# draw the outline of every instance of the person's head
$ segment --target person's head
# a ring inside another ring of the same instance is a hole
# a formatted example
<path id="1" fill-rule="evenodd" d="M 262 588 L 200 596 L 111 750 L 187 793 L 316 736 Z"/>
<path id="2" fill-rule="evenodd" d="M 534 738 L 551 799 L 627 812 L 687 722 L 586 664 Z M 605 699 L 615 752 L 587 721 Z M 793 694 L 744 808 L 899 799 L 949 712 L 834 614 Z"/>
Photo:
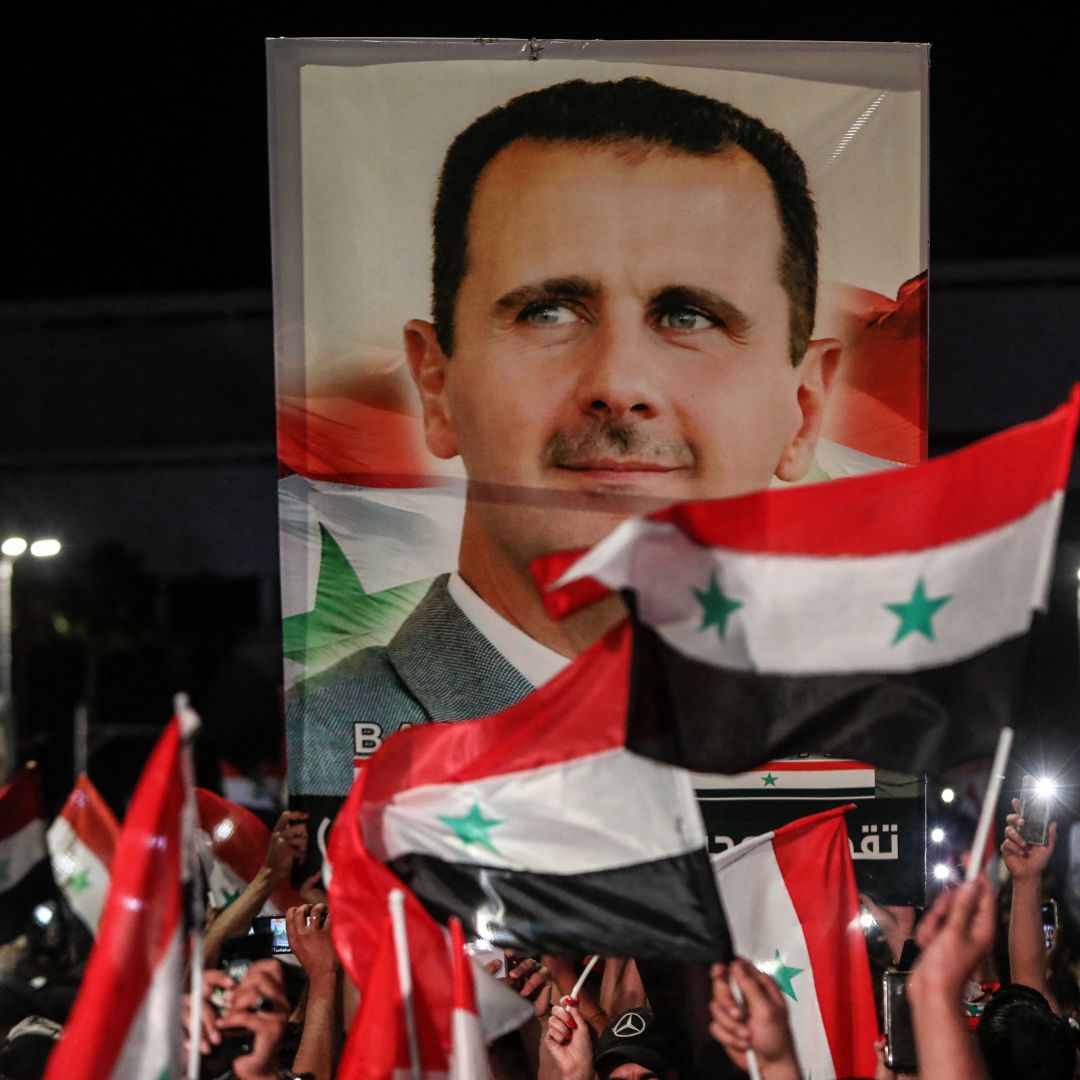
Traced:
<path id="1" fill-rule="evenodd" d="M 675 1080 L 679 1074 L 676 1065 L 676 1033 L 655 1016 L 649 1007 L 635 1007 L 616 1016 L 599 1038 L 594 1053 L 594 1067 L 601 1080 Z"/>
<path id="2" fill-rule="evenodd" d="M 1068 1080 L 1075 1075 L 1077 1056 L 1076 1038 L 1068 1022 L 1052 1012 L 1046 999 L 1034 989 L 1018 984 L 1012 984 L 999 989 L 988 1002 L 976 1030 L 980 1050 L 992 1080 Z"/>
<path id="3" fill-rule="evenodd" d="M 465 535 L 477 524 L 489 542 L 520 562 L 555 548 L 592 543 L 628 512 L 667 502 L 734 495 L 766 486 L 772 476 L 800 480 L 812 462 L 829 377 L 838 355 L 835 341 L 812 341 L 817 277 L 817 221 L 803 163 L 784 136 L 728 104 L 642 78 L 602 83 L 571 81 L 522 95 L 478 119 L 456 138 L 444 162 L 434 217 L 434 323 L 414 320 L 406 326 L 406 347 L 422 401 L 428 446 L 438 457 L 462 456 L 472 485 Z"/>

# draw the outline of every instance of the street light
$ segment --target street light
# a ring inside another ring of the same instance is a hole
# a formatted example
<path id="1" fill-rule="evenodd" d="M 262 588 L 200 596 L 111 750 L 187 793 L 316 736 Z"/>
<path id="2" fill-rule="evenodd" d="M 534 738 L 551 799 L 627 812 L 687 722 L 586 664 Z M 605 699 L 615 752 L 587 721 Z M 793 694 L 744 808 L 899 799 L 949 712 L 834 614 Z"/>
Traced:
<path id="1" fill-rule="evenodd" d="M 12 696 L 12 607 L 11 596 L 14 561 L 28 550 L 34 557 L 52 557 L 61 551 L 61 542 L 53 538 L 42 538 L 29 543 L 22 537 L 7 537 L 0 545 L 0 773 L 0 782 L 7 782 L 15 772 L 16 742 L 15 718 Z"/>

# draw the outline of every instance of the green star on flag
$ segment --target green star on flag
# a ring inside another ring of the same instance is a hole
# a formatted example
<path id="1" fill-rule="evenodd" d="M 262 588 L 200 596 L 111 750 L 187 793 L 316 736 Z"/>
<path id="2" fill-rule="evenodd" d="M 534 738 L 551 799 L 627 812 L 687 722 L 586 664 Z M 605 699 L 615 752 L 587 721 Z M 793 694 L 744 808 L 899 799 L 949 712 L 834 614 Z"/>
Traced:
<path id="1" fill-rule="evenodd" d="M 771 772 L 762 778 L 765 786 L 768 787 L 775 787 L 779 777 L 773 776 Z"/>
<path id="2" fill-rule="evenodd" d="M 708 587 L 702 591 L 692 586 L 692 590 L 703 611 L 702 622 L 699 630 L 705 631 L 709 626 L 715 626 L 720 640 L 725 640 L 727 622 L 730 616 L 742 607 L 743 603 L 726 595 L 718 582 L 715 571 L 711 571 Z"/>
<path id="3" fill-rule="evenodd" d="M 223 887 L 222 892 L 225 902 L 223 907 L 227 907 L 237 900 L 241 893 L 241 889 L 232 890 Z"/>
<path id="4" fill-rule="evenodd" d="M 374 593 L 367 593 L 335 537 L 320 523 L 321 549 L 318 580 L 314 605 L 311 611 L 289 616 L 282 620 L 284 656 L 307 666 L 310 675 L 349 653 L 366 646 L 385 643 L 422 597 L 430 584 L 429 580 L 411 582 Z"/>
<path id="5" fill-rule="evenodd" d="M 497 853 L 497 850 L 491 840 L 489 833 L 490 829 L 503 823 L 500 819 L 485 819 L 478 803 L 474 803 L 468 814 L 462 817 L 438 816 L 440 821 L 450 827 L 463 842 L 466 847 L 472 844 L 477 844 Z"/>
<path id="6" fill-rule="evenodd" d="M 782 992 L 794 1001 L 798 1001 L 792 985 L 793 978 L 804 970 L 785 965 L 777 948 L 774 960 L 769 966 L 768 974 L 772 977 Z"/>
<path id="7" fill-rule="evenodd" d="M 932 621 L 937 612 L 953 598 L 950 594 L 937 597 L 927 597 L 924 579 L 920 576 L 909 600 L 905 602 L 888 603 L 884 606 L 901 620 L 891 645 L 895 645 L 909 634 L 915 632 L 920 633 L 931 642 L 935 640 Z"/>
<path id="8" fill-rule="evenodd" d="M 89 887 L 89 875 L 86 868 L 81 868 L 69 876 L 65 883 L 72 891 L 76 896 L 81 894 L 85 889 Z"/>

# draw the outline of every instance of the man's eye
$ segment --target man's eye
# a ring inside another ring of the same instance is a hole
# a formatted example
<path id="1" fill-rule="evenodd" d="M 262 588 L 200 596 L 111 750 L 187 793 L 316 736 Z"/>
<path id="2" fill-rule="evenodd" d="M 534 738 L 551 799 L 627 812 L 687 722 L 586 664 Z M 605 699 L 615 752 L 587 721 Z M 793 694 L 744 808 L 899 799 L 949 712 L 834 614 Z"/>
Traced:
<path id="1" fill-rule="evenodd" d="M 569 324 L 578 321 L 578 314 L 567 305 L 554 303 L 539 303 L 530 305 L 523 309 L 518 316 L 518 321 L 537 326 L 549 326 Z"/>
<path id="2" fill-rule="evenodd" d="M 709 317 L 698 311 L 688 308 L 681 308 L 661 313 L 658 322 L 662 329 L 681 331 L 690 331 L 703 330 L 717 325 L 717 320 Z"/>

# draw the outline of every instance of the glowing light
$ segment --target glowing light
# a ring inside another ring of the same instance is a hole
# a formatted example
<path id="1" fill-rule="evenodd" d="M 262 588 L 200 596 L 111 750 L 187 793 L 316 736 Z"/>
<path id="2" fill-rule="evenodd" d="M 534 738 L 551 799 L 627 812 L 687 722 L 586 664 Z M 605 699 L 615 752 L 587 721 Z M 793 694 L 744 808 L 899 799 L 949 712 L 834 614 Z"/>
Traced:
<path id="1" fill-rule="evenodd" d="M 934 866 L 933 871 L 934 877 L 939 881 L 945 881 L 949 879 L 951 875 L 951 871 L 948 865 L 944 864 L 938 864 Z"/>
<path id="2" fill-rule="evenodd" d="M 945 831 L 940 827 L 935 827 L 931 830 L 930 837 L 931 841 L 936 844 L 939 844 L 943 842 L 945 838 Z"/>
<path id="3" fill-rule="evenodd" d="M 28 545 L 25 539 L 18 537 L 11 537 L 4 540 L 0 547 L 0 552 L 10 557 L 17 557 L 23 554 L 26 550 Z"/>
<path id="4" fill-rule="evenodd" d="M 33 917 L 36 923 L 43 927 L 47 927 L 52 921 L 54 916 L 54 912 L 51 906 L 43 903 L 36 906 L 33 910 Z"/>
<path id="5" fill-rule="evenodd" d="M 214 838 L 218 843 L 227 841 L 235 832 L 235 823 L 230 818 L 224 818 L 213 828 Z"/>
<path id="6" fill-rule="evenodd" d="M 869 929 L 874 926 L 876 922 L 873 916 L 867 911 L 863 911 L 859 917 L 859 924 L 864 930 Z"/>
<path id="7" fill-rule="evenodd" d="M 955 798 L 955 791 L 951 788 L 947 787 L 941 790 L 940 797 L 944 803 L 952 803 Z"/>
<path id="8" fill-rule="evenodd" d="M 1054 781 L 1047 777 L 1041 777 L 1036 780 L 1035 788 L 1036 794 L 1041 797 L 1046 798 L 1054 795 L 1056 789 L 1056 785 Z"/>
<path id="9" fill-rule="evenodd" d="M 33 542 L 30 546 L 30 552 L 32 556 L 39 557 L 51 557 L 57 555 L 61 549 L 61 544 L 59 540 L 53 539 L 43 539 Z"/>

